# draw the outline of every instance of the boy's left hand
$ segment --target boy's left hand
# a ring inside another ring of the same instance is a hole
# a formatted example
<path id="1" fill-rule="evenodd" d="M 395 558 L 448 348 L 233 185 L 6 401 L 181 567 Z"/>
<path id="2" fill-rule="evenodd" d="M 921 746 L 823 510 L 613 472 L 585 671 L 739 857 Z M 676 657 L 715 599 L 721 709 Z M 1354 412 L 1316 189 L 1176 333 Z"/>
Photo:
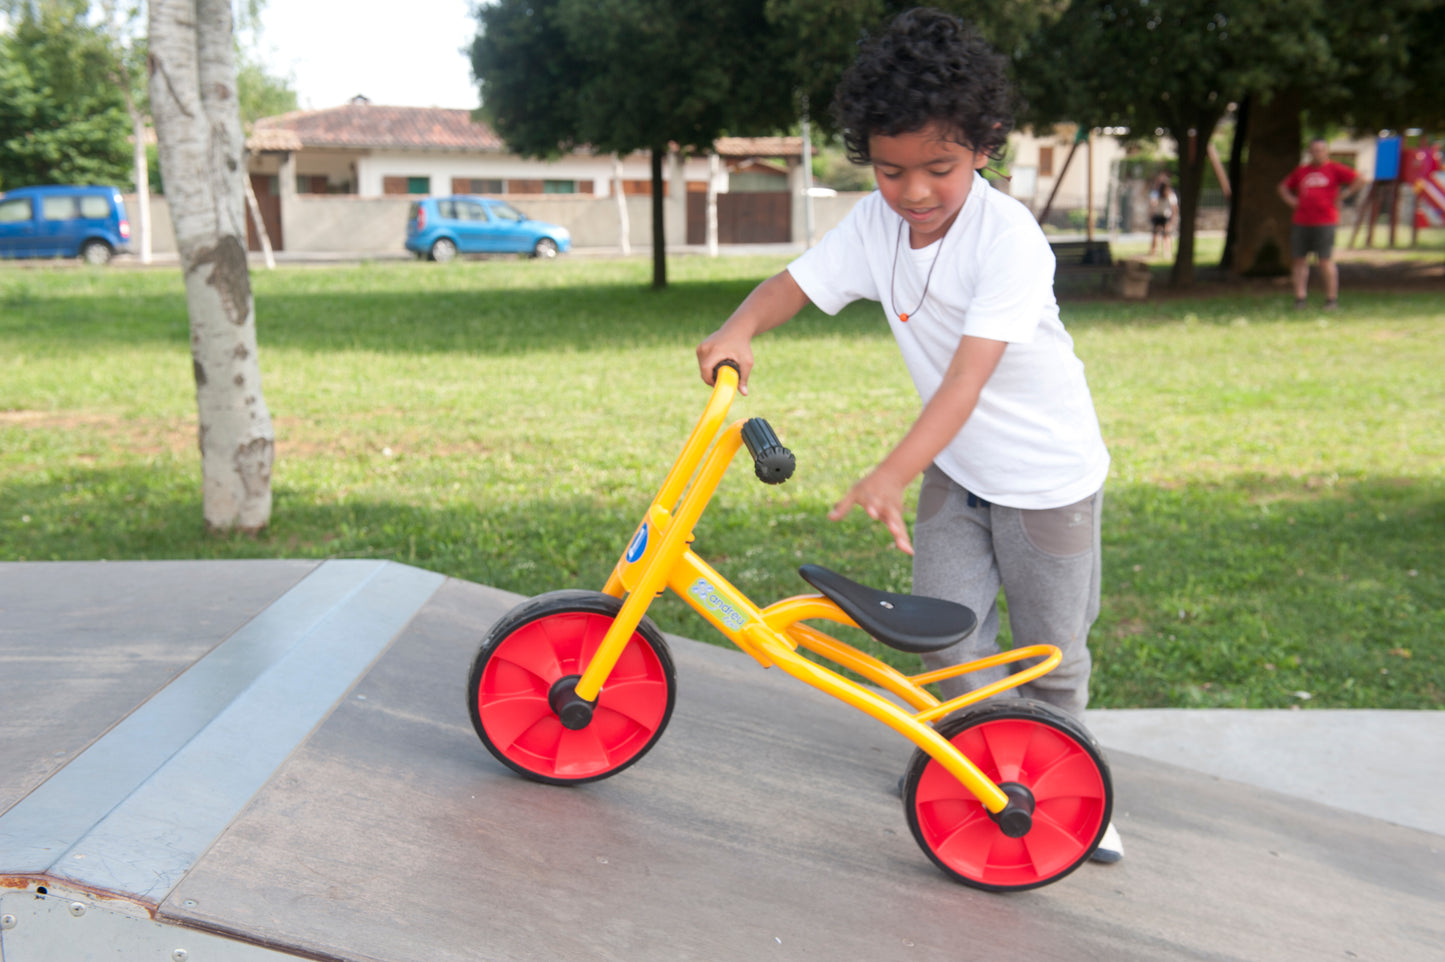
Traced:
<path id="1" fill-rule="evenodd" d="M 895 546 L 907 554 L 912 555 L 913 550 L 903 518 L 902 498 L 903 486 L 895 484 L 882 477 L 875 471 L 853 485 L 850 489 L 828 514 L 828 519 L 836 521 L 842 519 L 855 506 L 860 507 L 874 520 L 883 522 L 893 537 Z"/>

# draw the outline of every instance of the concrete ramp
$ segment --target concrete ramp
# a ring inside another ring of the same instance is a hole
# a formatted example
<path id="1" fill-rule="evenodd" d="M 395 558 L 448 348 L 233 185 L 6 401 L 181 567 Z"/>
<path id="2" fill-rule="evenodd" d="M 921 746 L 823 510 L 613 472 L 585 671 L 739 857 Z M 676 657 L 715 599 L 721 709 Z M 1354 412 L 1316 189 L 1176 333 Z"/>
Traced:
<path id="1" fill-rule="evenodd" d="M 1445 838 L 1134 755 L 1110 752 L 1127 860 L 1115 866 L 1087 865 L 1051 887 L 1008 896 L 980 893 L 947 880 L 914 844 L 894 789 L 912 746 L 869 719 L 735 652 L 673 637 L 679 692 L 672 724 L 649 756 L 612 779 L 570 789 L 528 783 L 493 760 L 471 731 L 463 692 L 477 642 L 518 597 L 391 562 L 0 564 L 0 959 L 11 962 L 93 958 L 426 960 L 949 960 L 996 957 L 1036 960 L 1291 959 L 1437 959 L 1445 942 Z"/>

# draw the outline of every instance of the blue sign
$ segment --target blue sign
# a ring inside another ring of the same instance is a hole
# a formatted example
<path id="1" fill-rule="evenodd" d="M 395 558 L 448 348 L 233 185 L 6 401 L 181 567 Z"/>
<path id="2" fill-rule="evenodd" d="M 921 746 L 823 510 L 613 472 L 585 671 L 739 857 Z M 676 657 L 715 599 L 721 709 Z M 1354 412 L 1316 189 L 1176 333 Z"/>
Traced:
<path id="1" fill-rule="evenodd" d="M 1377 148 L 1374 178 L 1376 182 L 1386 182 L 1398 180 L 1400 175 L 1401 149 L 1402 143 L 1399 135 L 1394 137 L 1380 138 L 1377 142 Z"/>

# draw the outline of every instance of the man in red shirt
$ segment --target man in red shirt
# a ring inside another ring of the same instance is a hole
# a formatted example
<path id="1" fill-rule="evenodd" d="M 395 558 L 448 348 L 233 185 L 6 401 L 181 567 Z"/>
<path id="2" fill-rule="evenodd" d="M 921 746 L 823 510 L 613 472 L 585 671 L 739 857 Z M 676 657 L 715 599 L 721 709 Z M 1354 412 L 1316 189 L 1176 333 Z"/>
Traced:
<path id="1" fill-rule="evenodd" d="M 1292 276 L 1297 308 L 1305 308 L 1309 271 L 1309 254 L 1314 253 L 1319 265 L 1326 292 L 1325 310 L 1332 310 L 1337 306 L 1338 288 L 1338 271 L 1332 257 L 1334 238 L 1339 219 L 1340 186 L 1348 187 L 1343 197 L 1347 200 L 1366 185 L 1351 168 L 1330 160 L 1326 141 L 1316 138 L 1309 143 L 1309 161 L 1299 166 L 1278 185 L 1278 192 L 1287 205 L 1294 209 L 1291 234 Z"/>

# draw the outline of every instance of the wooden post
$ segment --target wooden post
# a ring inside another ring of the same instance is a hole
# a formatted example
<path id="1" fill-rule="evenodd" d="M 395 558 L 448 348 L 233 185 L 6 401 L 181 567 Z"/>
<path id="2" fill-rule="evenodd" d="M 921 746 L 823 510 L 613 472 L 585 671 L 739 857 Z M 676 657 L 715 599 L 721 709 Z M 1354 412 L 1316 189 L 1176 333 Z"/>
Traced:
<path id="1" fill-rule="evenodd" d="M 1070 148 L 1062 168 L 1056 177 L 1055 182 L 1044 208 L 1038 217 L 1038 221 L 1041 225 L 1047 218 L 1051 210 L 1052 205 L 1080 142 L 1076 138 Z"/>

